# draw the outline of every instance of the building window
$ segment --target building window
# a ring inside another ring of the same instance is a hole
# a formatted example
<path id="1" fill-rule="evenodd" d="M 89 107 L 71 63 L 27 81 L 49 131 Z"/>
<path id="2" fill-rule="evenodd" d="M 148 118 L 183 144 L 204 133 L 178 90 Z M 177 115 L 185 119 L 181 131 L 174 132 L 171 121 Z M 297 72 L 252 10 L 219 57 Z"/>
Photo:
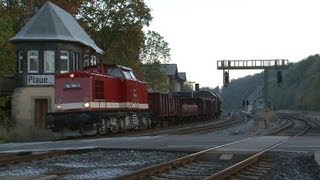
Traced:
<path id="1" fill-rule="evenodd" d="M 73 62 L 72 67 L 73 65 L 73 70 L 79 70 L 79 53 L 75 52 L 73 54 Z"/>
<path id="2" fill-rule="evenodd" d="M 90 55 L 89 54 L 85 54 L 84 57 L 84 67 L 90 66 Z"/>
<path id="3" fill-rule="evenodd" d="M 84 57 L 84 67 L 96 65 L 97 63 L 97 59 L 95 55 L 91 54 L 85 54 Z"/>
<path id="4" fill-rule="evenodd" d="M 36 73 L 38 72 L 39 56 L 39 52 L 36 50 L 29 50 L 28 53 L 28 72 L 32 73 Z"/>
<path id="5" fill-rule="evenodd" d="M 61 69 L 61 73 L 69 72 L 69 52 L 67 51 L 61 51 L 60 54 L 60 61 L 61 59 L 60 63 Z"/>
<path id="6" fill-rule="evenodd" d="M 97 64 L 97 60 L 95 55 L 91 55 L 90 61 L 91 65 L 96 65 Z"/>
<path id="7" fill-rule="evenodd" d="M 23 51 L 19 51 L 18 54 L 19 57 L 18 62 L 19 73 L 23 73 Z"/>
<path id="8" fill-rule="evenodd" d="M 56 52 L 47 50 L 45 51 L 44 52 L 44 72 L 47 73 L 54 73 L 55 71 L 55 53 Z"/>

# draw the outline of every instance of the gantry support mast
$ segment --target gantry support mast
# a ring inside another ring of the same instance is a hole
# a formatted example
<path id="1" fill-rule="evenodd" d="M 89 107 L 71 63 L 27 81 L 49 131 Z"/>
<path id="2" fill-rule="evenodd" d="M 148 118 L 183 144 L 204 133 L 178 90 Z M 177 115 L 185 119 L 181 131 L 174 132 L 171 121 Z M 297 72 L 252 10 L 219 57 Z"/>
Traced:
<path id="1" fill-rule="evenodd" d="M 264 88 L 263 86 L 264 98 L 265 108 L 269 108 L 268 105 L 268 76 L 268 71 L 271 69 L 276 69 L 280 71 L 284 69 L 288 66 L 289 61 L 286 59 L 274 59 L 272 60 L 218 60 L 217 63 L 217 69 L 219 70 L 223 70 L 223 78 L 224 86 L 227 86 L 229 83 L 229 70 L 246 70 L 263 69 L 264 71 Z"/>

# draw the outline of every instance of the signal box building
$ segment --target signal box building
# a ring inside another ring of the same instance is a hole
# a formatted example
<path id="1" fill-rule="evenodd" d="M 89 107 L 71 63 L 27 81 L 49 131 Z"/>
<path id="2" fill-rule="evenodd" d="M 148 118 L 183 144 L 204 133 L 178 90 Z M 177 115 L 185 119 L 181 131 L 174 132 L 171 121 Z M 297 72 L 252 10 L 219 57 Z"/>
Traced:
<path id="1" fill-rule="evenodd" d="M 54 74 L 62 73 L 80 69 L 86 66 L 97 64 L 95 56 L 96 53 L 102 53 L 102 51 L 87 34 L 72 16 L 64 10 L 50 2 L 46 2 L 42 7 L 10 41 L 16 45 L 17 52 L 16 67 L 16 87 L 12 96 L 12 116 L 19 126 L 45 128 L 45 117 L 46 113 L 52 111 L 54 103 L 54 91 L 53 87 L 54 83 Z"/>

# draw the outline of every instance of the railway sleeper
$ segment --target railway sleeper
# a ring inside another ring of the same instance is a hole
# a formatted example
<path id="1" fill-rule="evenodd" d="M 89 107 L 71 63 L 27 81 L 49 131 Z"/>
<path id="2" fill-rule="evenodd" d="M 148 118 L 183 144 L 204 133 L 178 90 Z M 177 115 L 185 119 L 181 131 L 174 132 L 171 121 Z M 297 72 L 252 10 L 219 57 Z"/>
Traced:
<path id="1" fill-rule="evenodd" d="M 264 162 L 260 162 L 258 163 L 260 167 L 271 168 L 272 168 L 276 165 L 274 163 Z"/>
<path id="2" fill-rule="evenodd" d="M 256 166 L 252 166 L 252 168 L 260 171 L 265 171 L 267 172 L 271 169 L 269 168 L 265 168 Z"/>
<path id="3" fill-rule="evenodd" d="M 254 175 L 258 176 L 262 176 L 266 173 L 257 172 L 253 171 L 251 171 L 248 169 L 249 170 L 242 171 L 241 174 L 248 175 L 253 175 L 256 176 Z"/>
<path id="4" fill-rule="evenodd" d="M 263 173 L 264 174 L 268 172 L 268 171 L 263 170 L 259 170 L 252 167 L 252 168 L 246 170 L 249 171 L 259 173 Z"/>
<path id="5" fill-rule="evenodd" d="M 261 171 L 250 168 L 251 169 L 247 169 L 243 172 L 253 173 L 254 174 L 259 174 L 263 175 L 267 173 L 267 171 Z"/>
<path id="6" fill-rule="evenodd" d="M 200 161 L 192 163 L 193 164 L 194 164 L 199 167 L 210 167 L 215 166 L 217 165 L 213 162 L 205 161 Z"/>
<path id="7" fill-rule="evenodd" d="M 263 169 L 269 170 L 275 166 L 270 166 L 258 164 L 256 166 L 260 168 L 265 168 Z"/>
<path id="8" fill-rule="evenodd" d="M 165 178 L 157 177 L 151 176 L 153 177 L 149 177 L 150 180 L 168 180 Z"/>
<path id="9" fill-rule="evenodd" d="M 219 168 L 213 166 L 209 167 L 197 166 L 189 166 L 187 167 L 182 167 L 179 169 L 176 170 L 187 171 L 185 170 L 190 171 L 214 171 Z"/>
<path id="10" fill-rule="evenodd" d="M 170 173 L 172 174 L 182 176 L 191 176 L 198 175 L 196 176 L 203 175 L 208 176 L 212 175 L 215 171 L 203 171 L 199 170 L 201 171 L 191 171 L 193 172 L 187 171 L 178 171 L 177 173 L 177 171 Z"/>
<path id="11" fill-rule="evenodd" d="M 209 176 L 198 175 L 200 176 L 194 175 L 196 176 L 184 175 L 179 176 L 181 175 L 169 174 L 162 174 L 158 176 L 157 177 L 157 178 L 172 179 L 204 179 L 208 177 Z"/>
<path id="12" fill-rule="evenodd" d="M 216 171 L 216 169 L 193 169 L 191 170 L 187 169 L 186 171 L 182 171 L 182 173 L 188 173 L 192 174 L 197 173 L 205 173 L 206 174 L 211 173 Z"/>
<path id="13" fill-rule="evenodd" d="M 240 174 L 236 176 L 238 177 L 236 178 L 240 178 L 248 180 L 248 179 L 253 180 L 259 180 L 259 177 L 257 176 L 253 176 Z"/>

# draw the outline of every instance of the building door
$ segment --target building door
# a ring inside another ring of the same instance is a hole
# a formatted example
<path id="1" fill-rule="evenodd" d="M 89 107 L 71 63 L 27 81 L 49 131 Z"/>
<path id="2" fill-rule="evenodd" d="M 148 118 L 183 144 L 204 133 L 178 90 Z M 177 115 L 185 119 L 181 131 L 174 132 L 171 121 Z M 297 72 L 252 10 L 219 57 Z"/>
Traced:
<path id="1" fill-rule="evenodd" d="M 48 99 L 35 99 L 35 127 L 40 128 L 45 128 L 45 117 L 48 110 Z"/>

